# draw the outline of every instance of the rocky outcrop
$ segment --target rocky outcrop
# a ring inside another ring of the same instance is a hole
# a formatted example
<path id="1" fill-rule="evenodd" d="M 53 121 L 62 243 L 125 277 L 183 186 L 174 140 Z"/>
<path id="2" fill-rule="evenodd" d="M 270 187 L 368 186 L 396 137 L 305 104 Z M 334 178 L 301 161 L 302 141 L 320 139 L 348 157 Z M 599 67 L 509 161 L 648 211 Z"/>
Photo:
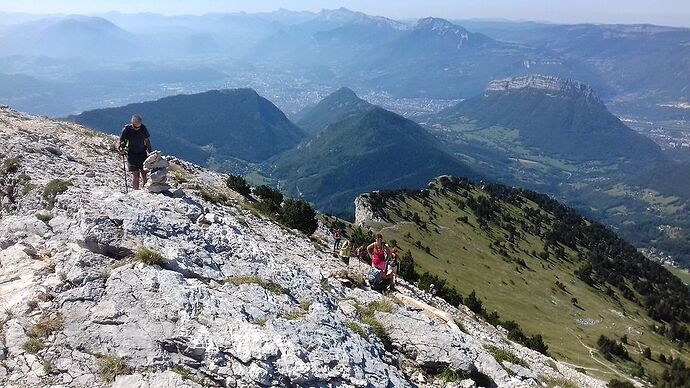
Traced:
<path id="1" fill-rule="evenodd" d="M 585 84 L 572 80 L 564 79 L 553 76 L 539 75 L 529 75 L 527 76 L 516 77 L 500 80 L 495 80 L 490 82 L 486 89 L 485 93 L 488 94 L 498 92 L 507 92 L 513 90 L 519 90 L 528 88 L 552 92 L 567 94 L 575 94 L 582 95 L 594 102 L 600 103 L 599 99 L 594 92 L 592 88 Z"/>
<path id="2" fill-rule="evenodd" d="M 364 287 L 347 288 L 333 275 L 349 269 L 329 254 L 325 235 L 312 240 L 256 215 L 237 194 L 225 188 L 223 176 L 172 158 L 177 174 L 185 175 L 171 187 L 185 192 L 182 196 L 153 195 L 145 190 L 125 192 L 113 175 L 120 172 L 117 153 L 110 149 L 113 139 L 82 127 L 26 115 L 0 108 L 0 153 L 2 157 L 21 156 L 17 171 L 28 176 L 31 185 L 0 215 L 0 323 L 3 339 L 0 343 L 0 387 L 284 387 L 288 386 L 345 387 L 537 386 L 542 376 L 572 379 L 582 386 L 604 387 L 603 383 L 578 373 L 544 356 L 509 342 L 501 331 L 478 321 L 471 313 L 441 304 L 435 306 L 462 322 L 468 333 L 453 330 L 446 322 Z M 516 373 L 513 366 L 497 362 L 484 346 L 489 343 L 517 350 L 530 367 Z M 54 193 L 54 207 L 46 206 L 45 190 L 55 178 L 71 183 Z M 413 286 L 400 282 L 402 292 L 420 303 L 436 304 Z M 221 204 L 204 201 L 202 191 L 221 193 L 228 199 Z M 458 380 L 447 384 L 438 374 L 447 369 Z M 42 152 L 49 145 L 61 152 Z"/>
<path id="3" fill-rule="evenodd" d="M 429 31 L 440 36 L 452 36 L 457 37 L 460 45 L 469 39 L 470 33 L 462 27 L 454 24 L 444 19 L 431 17 L 427 17 L 419 20 L 414 28 L 417 31 Z"/>
<path id="4" fill-rule="evenodd" d="M 381 217 L 381 215 L 376 212 L 369 198 L 370 194 L 363 194 L 355 198 L 355 225 L 362 226 L 368 223 L 382 223 L 387 221 Z"/>

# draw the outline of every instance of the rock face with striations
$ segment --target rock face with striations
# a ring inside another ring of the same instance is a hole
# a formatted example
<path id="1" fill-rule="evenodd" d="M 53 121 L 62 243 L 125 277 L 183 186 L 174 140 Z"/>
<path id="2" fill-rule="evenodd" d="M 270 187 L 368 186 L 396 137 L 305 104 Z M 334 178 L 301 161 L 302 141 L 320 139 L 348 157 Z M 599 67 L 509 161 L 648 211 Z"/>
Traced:
<path id="1" fill-rule="evenodd" d="M 525 76 L 491 81 L 485 90 L 485 94 L 489 94 L 493 92 L 506 92 L 514 90 L 531 89 L 569 94 L 581 95 L 595 103 L 601 103 L 601 101 L 596 95 L 591 87 L 587 85 L 574 80 L 564 79 L 552 76 L 542 75 L 529 75 Z"/>
<path id="2" fill-rule="evenodd" d="M 347 269 L 328 254 L 328 248 L 255 215 L 237 194 L 224 187 L 223 176 L 175 159 L 170 166 L 185 184 L 172 183 L 186 193 L 180 198 L 150 194 L 145 189 L 125 194 L 114 176 L 120 172 L 117 153 L 108 148 L 113 139 L 80 126 L 30 116 L 0 108 L 0 150 L 2 179 L 15 185 L 18 196 L 0 198 L 0 386 L 7 387 L 331 387 L 418 387 L 481 386 L 516 387 L 538 386 L 543 378 L 565 379 L 579 386 L 604 387 L 603 383 L 508 340 L 505 333 L 478 320 L 471 312 L 446 305 L 403 282 L 399 287 L 409 300 L 433 304 L 464 324 L 468 333 L 459 332 L 435 316 L 363 287 L 346 288 L 333 275 Z M 516 372 L 515 365 L 500 362 L 484 349 L 488 343 L 514 353 L 530 366 Z M 219 205 L 203 201 L 198 189 L 228 195 L 228 205 Z M 466 378 L 446 384 L 438 375 L 447 368 Z M 210 222 L 195 223 L 203 215 Z"/>

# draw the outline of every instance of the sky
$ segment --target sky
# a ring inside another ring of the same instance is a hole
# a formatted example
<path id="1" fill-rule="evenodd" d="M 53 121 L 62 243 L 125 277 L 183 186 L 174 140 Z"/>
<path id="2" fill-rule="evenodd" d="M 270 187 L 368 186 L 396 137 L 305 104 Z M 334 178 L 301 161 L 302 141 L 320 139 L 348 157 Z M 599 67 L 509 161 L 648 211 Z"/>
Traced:
<path id="1" fill-rule="evenodd" d="M 272 11 L 280 8 L 315 11 L 325 8 L 329 9 L 343 7 L 371 14 L 399 19 L 405 19 L 434 16 L 450 19 L 466 19 L 470 18 L 548 21 L 562 23 L 646 23 L 690 27 L 690 0 L 465 0 L 341 0 L 337 1 L 293 0 L 289 1 L 269 0 L 197 0 L 193 1 L 171 0 L 122 0 L 118 1 L 98 0 L 0 0 L 0 11 L 9 12 L 87 14 L 115 11 L 127 13 L 150 12 L 166 14 L 201 14 L 211 12 L 255 12 Z"/>

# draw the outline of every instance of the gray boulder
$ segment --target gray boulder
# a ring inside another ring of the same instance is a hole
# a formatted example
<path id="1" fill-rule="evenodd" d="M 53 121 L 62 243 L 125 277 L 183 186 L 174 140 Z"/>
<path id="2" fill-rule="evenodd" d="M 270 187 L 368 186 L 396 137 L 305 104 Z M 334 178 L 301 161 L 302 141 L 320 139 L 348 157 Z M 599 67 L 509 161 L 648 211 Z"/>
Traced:
<path id="1" fill-rule="evenodd" d="M 132 252 L 122 246 L 122 241 L 124 233 L 122 226 L 123 224 L 122 220 L 113 219 L 107 216 L 98 216 L 96 217 L 86 217 L 81 223 L 82 239 L 79 241 L 81 246 L 90 251 L 96 253 L 111 257 L 122 257 Z"/>

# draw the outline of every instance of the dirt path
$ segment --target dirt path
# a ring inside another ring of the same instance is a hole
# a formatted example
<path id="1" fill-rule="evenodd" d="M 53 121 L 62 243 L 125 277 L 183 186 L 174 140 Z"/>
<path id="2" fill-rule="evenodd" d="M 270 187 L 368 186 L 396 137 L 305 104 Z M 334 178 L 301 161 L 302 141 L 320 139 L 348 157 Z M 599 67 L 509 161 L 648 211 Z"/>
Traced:
<path id="1" fill-rule="evenodd" d="M 587 349 L 589 353 L 591 358 L 597 363 L 601 365 L 615 374 L 620 377 L 624 379 L 629 381 L 637 386 L 638 384 L 637 382 L 622 374 L 618 371 L 600 360 L 595 357 L 596 350 L 590 347 L 583 342 L 572 330 L 573 329 L 568 329 L 575 338 L 580 342 L 583 347 Z"/>
<path id="2" fill-rule="evenodd" d="M 636 342 L 638 346 L 640 353 L 641 354 L 642 354 L 644 350 L 643 349 L 639 341 L 636 340 Z"/>
<path id="3" fill-rule="evenodd" d="M 591 371 L 596 371 L 601 372 L 601 369 L 588 367 L 583 366 L 566 362 L 564 361 L 559 361 L 560 363 L 572 368 L 577 369 L 581 369 Z M 603 372 L 606 373 L 608 372 Z"/>

